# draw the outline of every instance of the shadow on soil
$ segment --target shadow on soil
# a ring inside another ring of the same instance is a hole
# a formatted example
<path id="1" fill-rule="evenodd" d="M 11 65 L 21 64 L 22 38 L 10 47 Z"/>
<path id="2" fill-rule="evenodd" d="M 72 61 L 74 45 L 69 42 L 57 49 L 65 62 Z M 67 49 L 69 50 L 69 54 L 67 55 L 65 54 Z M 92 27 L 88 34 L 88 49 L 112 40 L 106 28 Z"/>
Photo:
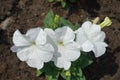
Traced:
<path id="1" fill-rule="evenodd" d="M 96 1 L 98 0 L 80 0 L 77 2 L 77 6 L 75 2 L 75 5 L 72 5 L 71 10 L 70 8 L 69 15 L 70 15 L 74 13 L 78 13 L 79 11 L 79 9 L 83 9 L 84 10 L 90 14 L 91 14 L 91 17 L 96 17 L 98 14 L 99 9 L 100 11 L 100 6 L 98 2 Z"/>
<path id="2" fill-rule="evenodd" d="M 116 58 L 113 54 L 111 49 L 109 48 L 107 48 L 107 50 L 105 54 L 99 58 L 95 60 L 95 62 L 91 65 L 87 67 L 84 69 L 84 73 L 86 76 L 87 80 L 101 80 L 99 79 L 106 75 L 112 76 L 117 72 L 118 66 L 116 62 L 115 61 Z M 120 47 L 115 50 L 116 51 L 120 51 Z"/>

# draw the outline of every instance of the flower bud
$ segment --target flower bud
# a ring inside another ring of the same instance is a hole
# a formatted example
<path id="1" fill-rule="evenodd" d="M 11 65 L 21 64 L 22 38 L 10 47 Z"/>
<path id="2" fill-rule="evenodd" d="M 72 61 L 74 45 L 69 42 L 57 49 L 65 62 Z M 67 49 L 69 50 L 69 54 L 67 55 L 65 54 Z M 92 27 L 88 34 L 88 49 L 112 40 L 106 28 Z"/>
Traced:
<path id="1" fill-rule="evenodd" d="M 54 18 L 54 22 L 56 23 L 60 22 L 59 21 L 60 16 L 56 14 Z"/>
<path id="2" fill-rule="evenodd" d="M 56 28 L 57 27 L 59 22 L 60 16 L 56 14 L 54 18 L 54 28 Z"/>
<path id="3" fill-rule="evenodd" d="M 112 22 L 109 18 L 110 17 L 105 17 L 104 21 L 101 23 L 100 24 L 101 28 L 103 28 L 107 26 L 109 26 L 113 23 Z"/>
<path id="4" fill-rule="evenodd" d="M 67 77 L 71 76 L 71 74 L 69 70 L 67 70 L 65 74 Z"/>

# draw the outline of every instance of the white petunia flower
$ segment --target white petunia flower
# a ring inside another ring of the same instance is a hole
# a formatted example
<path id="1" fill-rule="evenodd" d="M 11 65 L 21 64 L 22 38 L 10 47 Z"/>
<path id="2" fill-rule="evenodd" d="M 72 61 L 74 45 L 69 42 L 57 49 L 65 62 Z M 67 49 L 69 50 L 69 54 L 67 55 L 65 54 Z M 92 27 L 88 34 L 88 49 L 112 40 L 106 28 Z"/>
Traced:
<path id="1" fill-rule="evenodd" d="M 47 38 L 46 40 L 47 36 L 46 38 L 47 34 L 40 28 L 35 28 L 28 30 L 26 34 L 24 35 L 19 32 L 19 30 L 17 30 L 14 32 L 13 39 L 14 46 L 10 48 L 13 52 L 17 52 L 17 57 L 22 61 L 26 61 L 27 64 L 31 67 L 35 68 L 40 69 L 44 66 L 44 62 L 48 62 L 52 59 L 53 55 L 54 49 L 51 44 L 47 43 Z"/>
<path id="2" fill-rule="evenodd" d="M 47 34 L 48 34 L 51 39 L 51 41 L 49 40 L 52 44 L 53 43 L 55 49 L 55 53 L 54 53 L 53 57 L 52 61 L 53 60 L 55 65 L 60 68 L 65 68 L 63 69 L 67 70 L 69 69 L 71 65 L 71 61 L 73 61 L 77 60 L 80 56 L 80 49 L 79 45 L 75 42 L 74 43 L 75 35 L 72 29 L 71 29 L 67 26 L 63 26 L 65 27 L 59 28 L 54 31 L 51 29 L 46 28 L 45 30 Z"/>
<path id="3" fill-rule="evenodd" d="M 101 32 L 101 27 L 99 25 L 93 24 L 89 21 L 85 21 L 87 22 L 84 22 L 80 28 L 75 32 L 77 34 L 76 38 L 77 44 L 78 42 L 81 46 L 81 50 L 85 51 L 86 52 L 93 51 L 96 57 L 98 57 L 104 54 L 106 50 L 107 45 L 108 46 L 104 41 L 105 37 L 105 34 L 102 30 Z"/>

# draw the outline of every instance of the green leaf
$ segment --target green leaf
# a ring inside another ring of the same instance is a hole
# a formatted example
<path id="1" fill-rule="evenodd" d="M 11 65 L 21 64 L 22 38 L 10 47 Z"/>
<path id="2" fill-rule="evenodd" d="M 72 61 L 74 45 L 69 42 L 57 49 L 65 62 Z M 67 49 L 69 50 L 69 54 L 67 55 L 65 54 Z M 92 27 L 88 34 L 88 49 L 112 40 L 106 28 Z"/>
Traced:
<path id="1" fill-rule="evenodd" d="M 62 71 L 60 75 L 62 76 L 62 78 L 66 79 L 66 75 L 65 71 Z"/>
<path id="2" fill-rule="evenodd" d="M 84 68 L 93 63 L 93 61 L 91 57 L 88 53 L 84 52 L 81 52 L 81 55 L 78 62 L 79 62 L 79 66 L 82 68 Z"/>
<path id="3" fill-rule="evenodd" d="M 75 3 L 77 0 L 70 0 L 71 3 Z"/>
<path id="4" fill-rule="evenodd" d="M 75 68 L 75 65 L 72 69 L 72 73 L 71 80 L 85 80 L 85 76 L 84 76 L 81 68 L 77 66 Z"/>
<path id="5" fill-rule="evenodd" d="M 56 0 L 56 2 L 61 2 L 63 0 Z"/>
<path id="6" fill-rule="evenodd" d="M 48 80 L 58 80 L 58 78 L 54 78 L 53 75 L 45 75 L 47 79 Z"/>
<path id="7" fill-rule="evenodd" d="M 78 29 L 79 27 L 80 29 L 80 24 L 76 23 L 74 27 L 73 28 L 74 31 Z"/>
<path id="8" fill-rule="evenodd" d="M 73 72 L 71 78 L 71 80 L 81 80 L 82 76 L 83 76 L 81 68 L 78 68 L 78 66 L 73 68 L 75 69 L 71 72 Z"/>
<path id="9" fill-rule="evenodd" d="M 61 4 L 64 9 L 66 5 L 66 2 L 62 1 Z"/>
<path id="10" fill-rule="evenodd" d="M 39 70 L 37 70 L 36 75 L 38 77 L 43 73 Z"/>
<path id="11" fill-rule="evenodd" d="M 44 28 L 50 28 L 54 27 L 54 14 L 52 10 L 50 10 L 46 16 L 44 20 Z"/>
<path id="12" fill-rule="evenodd" d="M 64 26 L 68 26 L 73 30 L 77 30 L 80 26 L 81 25 L 77 23 L 74 25 L 68 20 L 64 19 L 66 18 L 61 17 L 60 20 L 59 25 L 60 27 Z"/>
<path id="13" fill-rule="evenodd" d="M 52 76 L 46 75 L 45 75 L 47 79 L 48 80 L 52 80 Z"/>
<path id="14" fill-rule="evenodd" d="M 45 74 L 48 79 L 49 80 L 57 80 L 59 75 L 59 69 L 56 67 L 55 67 L 53 62 L 48 62 L 50 63 L 46 63 L 43 68 L 43 69 L 40 70 L 45 73 Z"/>
<path id="15" fill-rule="evenodd" d="M 49 2 L 53 2 L 55 0 L 48 0 Z"/>
<path id="16" fill-rule="evenodd" d="M 71 80 L 71 75 L 69 76 L 66 75 L 66 71 L 64 70 L 62 70 L 62 72 L 60 74 L 62 77 L 63 78 L 66 80 Z"/>
<path id="17" fill-rule="evenodd" d="M 61 17 L 60 20 L 59 26 L 70 26 L 68 27 L 73 28 L 73 24 L 68 20 L 64 19 L 66 18 Z"/>

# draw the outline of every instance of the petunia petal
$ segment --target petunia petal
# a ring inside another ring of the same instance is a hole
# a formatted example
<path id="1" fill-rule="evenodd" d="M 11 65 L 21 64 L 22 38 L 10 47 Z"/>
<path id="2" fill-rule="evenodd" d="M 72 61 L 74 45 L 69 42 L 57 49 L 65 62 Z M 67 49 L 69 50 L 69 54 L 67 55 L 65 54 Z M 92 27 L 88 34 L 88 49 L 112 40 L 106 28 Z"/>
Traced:
<path id="1" fill-rule="evenodd" d="M 33 28 L 29 30 L 28 30 L 26 34 L 27 38 L 28 36 L 31 41 L 35 41 L 36 37 L 37 38 L 39 31 L 40 33 L 40 28 Z"/>
<path id="2" fill-rule="evenodd" d="M 81 27 L 81 29 L 82 27 L 85 32 L 89 32 L 90 28 L 92 24 L 90 21 L 87 21 L 83 23 Z"/>
<path id="3" fill-rule="evenodd" d="M 79 28 L 79 29 L 76 35 L 76 42 L 81 45 L 86 41 L 88 40 L 88 39 L 85 33 L 82 28 Z"/>
<path id="4" fill-rule="evenodd" d="M 47 28 L 44 29 L 44 30 L 53 41 L 56 42 L 57 39 L 56 36 L 55 32 L 51 29 Z"/>
<path id="5" fill-rule="evenodd" d="M 44 63 L 40 61 L 35 59 L 36 60 L 32 59 L 29 59 L 27 62 L 27 64 L 31 67 L 39 69 L 38 70 L 42 68 L 43 68 L 44 64 Z"/>
<path id="6" fill-rule="evenodd" d="M 88 39 L 86 42 L 83 42 L 85 43 L 81 46 L 83 51 L 88 52 L 92 50 L 93 49 L 93 45 Z"/>
<path id="7" fill-rule="evenodd" d="M 93 41 L 96 42 L 100 42 L 98 41 L 102 42 L 101 41 L 103 42 L 105 38 L 105 34 L 102 30 L 98 35 L 94 36 Z"/>
<path id="8" fill-rule="evenodd" d="M 23 35 L 21 34 L 19 30 L 16 30 L 14 33 L 13 38 L 13 42 L 15 45 L 16 46 L 26 46 L 31 45 L 30 41 Z"/>
<path id="9" fill-rule="evenodd" d="M 34 54 L 34 47 L 31 46 L 29 47 L 24 48 L 17 52 L 17 57 L 22 61 L 27 61 L 25 60 L 29 59 L 29 57 L 33 52 Z"/>
<path id="10" fill-rule="evenodd" d="M 66 48 L 64 52 L 63 50 L 65 58 L 67 58 L 68 61 L 73 61 L 77 60 L 80 56 L 80 47 L 77 43 L 73 42 L 71 43 L 70 43 L 66 46 L 64 47 Z M 68 55 L 69 55 L 69 56 L 68 57 Z"/>
<path id="11" fill-rule="evenodd" d="M 9 49 L 13 52 L 17 52 L 19 48 L 20 47 L 16 47 L 15 45 L 13 46 Z"/>
<path id="12" fill-rule="evenodd" d="M 90 28 L 89 32 L 87 32 L 90 37 L 93 37 L 99 34 L 101 30 L 101 27 L 99 25 L 93 24 L 90 26 Z"/>
<path id="13" fill-rule="evenodd" d="M 47 51 L 48 48 L 52 49 L 51 48 L 47 46 L 51 46 L 49 45 L 44 46 L 46 47 L 46 51 L 44 48 L 44 51 L 42 47 L 41 46 L 42 49 L 37 48 L 36 47 L 34 52 L 30 57 L 29 55 L 29 59 L 33 60 L 34 62 L 34 59 L 36 63 L 36 67 L 40 69 L 43 67 L 44 66 L 42 66 L 44 62 L 48 62 L 51 61 L 51 60 L 53 56 L 53 52 L 51 52 Z"/>
<path id="14" fill-rule="evenodd" d="M 48 62 L 52 59 L 53 55 L 53 51 L 52 53 L 53 49 L 52 50 L 53 47 L 52 46 L 48 44 L 49 45 L 44 46 L 46 47 L 42 46 L 40 49 L 35 46 L 30 46 L 32 47 L 25 48 L 18 52 L 17 53 L 18 58 L 22 61 L 26 61 L 29 66 L 32 67 L 39 69 L 40 69 L 44 66 L 43 65 L 44 62 Z"/>
<path id="15" fill-rule="evenodd" d="M 71 62 L 66 60 L 65 58 L 59 57 L 55 59 L 57 60 L 54 61 L 54 64 L 57 66 L 55 67 L 61 68 L 65 68 L 63 69 L 68 70 L 70 68 L 71 64 Z"/>
<path id="16" fill-rule="evenodd" d="M 13 46 L 9 49 L 13 52 L 17 52 L 23 49 L 24 48 L 29 47 L 27 46 L 14 46 L 16 45 Z"/>
<path id="17" fill-rule="evenodd" d="M 38 46 L 40 45 L 36 46 L 41 50 L 49 52 L 54 52 L 54 49 L 52 45 L 48 43 L 43 46 Z"/>
<path id="18" fill-rule="evenodd" d="M 35 41 L 37 45 L 44 45 L 46 42 L 46 38 L 47 34 L 42 30 L 44 29 L 40 29 L 40 30 L 37 37 Z"/>
<path id="19" fill-rule="evenodd" d="M 57 34 L 57 38 L 64 42 L 64 43 L 68 43 L 72 41 L 74 41 L 75 37 L 74 31 L 70 28 L 68 27 L 70 26 L 64 26 L 64 27 L 56 29 L 55 32 Z"/>
<path id="20" fill-rule="evenodd" d="M 69 61 L 64 61 L 64 69 L 67 70 L 70 68 L 71 64 L 71 62 Z"/>
<path id="21" fill-rule="evenodd" d="M 95 55 L 95 57 L 98 57 L 104 54 L 106 50 L 106 48 L 108 45 L 106 43 L 102 42 L 96 42 L 95 44 L 94 42 L 94 47 L 93 51 Z"/>
<path id="22" fill-rule="evenodd" d="M 42 61 L 47 62 L 51 60 L 53 56 L 54 50 L 53 46 L 50 44 L 46 44 L 45 46 L 40 46 L 42 47 L 39 46 L 37 51 L 36 49 L 36 53 L 38 53 L 38 56 Z"/>
<path id="23" fill-rule="evenodd" d="M 77 60 L 80 56 L 80 51 L 67 50 L 65 52 L 65 58 L 67 58 L 67 60 L 71 62 L 72 61 L 73 61 Z M 69 56 L 68 57 L 68 55 L 69 55 Z"/>

